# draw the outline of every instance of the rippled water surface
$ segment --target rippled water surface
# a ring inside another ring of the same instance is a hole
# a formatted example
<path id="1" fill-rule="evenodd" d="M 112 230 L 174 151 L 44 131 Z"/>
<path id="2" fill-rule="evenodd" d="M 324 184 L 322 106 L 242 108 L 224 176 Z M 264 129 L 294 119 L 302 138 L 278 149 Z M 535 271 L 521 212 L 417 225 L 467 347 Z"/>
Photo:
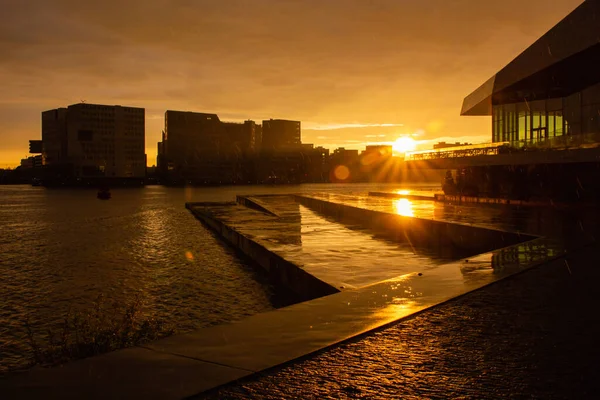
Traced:
<path id="1" fill-rule="evenodd" d="M 394 186 L 362 185 L 303 185 L 274 187 L 174 188 L 155 186 L 137 189 L 114 189 L 110 201 L 98 201 L 94 190 L 47 189 L 28 186 L 0 186 L 0 372 L 25 365 L 31 357 L 24 324 L 28 318 L 37 331 L 58 325 L 68 310 L 88 309 L 99 295 L 124 304 L 139 295 L 143 298 L 143 309 L 146 314 L 174 325 L 179 332 L 235 320 L 274 308 L 271 290 L 250 266 L 197 221 L 184 207 L 185 201 L 233 201 L 236 194 L 333 191 L 340 193 L 365 193 L 370 190 L 389 190 Z"/>

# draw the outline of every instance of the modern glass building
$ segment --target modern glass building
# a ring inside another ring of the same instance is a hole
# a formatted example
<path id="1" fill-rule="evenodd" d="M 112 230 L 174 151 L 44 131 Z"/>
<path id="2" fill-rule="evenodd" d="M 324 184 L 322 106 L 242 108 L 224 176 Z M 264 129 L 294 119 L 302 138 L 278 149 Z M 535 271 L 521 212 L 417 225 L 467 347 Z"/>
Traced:
<path id="1" fill-rule="evenodd" d="M 565 136 L 585 135 L 600 143 L 600 0 L 586 0 L 581 5 L 464 100 L 461 115 L 492 116 L 492 142 L 510 142 L 515 145 L 541 142 L 558 143 L 564 141 Z"/>

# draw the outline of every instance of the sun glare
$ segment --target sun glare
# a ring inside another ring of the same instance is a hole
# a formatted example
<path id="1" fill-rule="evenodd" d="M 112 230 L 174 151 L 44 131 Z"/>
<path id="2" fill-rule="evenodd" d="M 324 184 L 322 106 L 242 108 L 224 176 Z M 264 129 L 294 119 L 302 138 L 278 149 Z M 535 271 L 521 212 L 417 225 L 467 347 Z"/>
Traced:
<path id="1" fill-rule="evenodd" d="M 415 150 L 416 146 L 416 142 L 413 138 L 405 136 L 399 138 L 394 142 L 392 146 L 394 151 L 398 153 L 404 153 Z"/>
<path id="2" fill-rule="evenodd" d="M 402 198 L 395 201 L 394 200 L 394 204 L 396 211 L 396 213 L 401 216 L 414 217 L 414 213 L 411 201 L 405 198 Z"/>

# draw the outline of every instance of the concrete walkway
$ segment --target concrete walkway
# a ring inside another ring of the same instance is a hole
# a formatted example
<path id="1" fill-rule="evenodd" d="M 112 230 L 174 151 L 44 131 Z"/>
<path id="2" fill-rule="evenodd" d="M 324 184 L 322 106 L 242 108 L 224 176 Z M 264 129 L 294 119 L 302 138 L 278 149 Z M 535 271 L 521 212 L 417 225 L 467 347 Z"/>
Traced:
<path id="1" fill-rule="evenodd" d="M 329 398 L 391 398 L 414 399 L 432 398 L 491 399 L 501 398 L 536 399 L 594 399 L 600 397 L 600 345 L 600 318 L 597 285 L 600 280 L 600 256 L 597 245 L 592 245 L 574 255 L 537 267 L 436 307 L 386 329 L 368 334 L 304 360 L 207 394 L 199 398 L 231 398 L 236 399 L 259 398 L 301 398 L 306 399 Z"/>

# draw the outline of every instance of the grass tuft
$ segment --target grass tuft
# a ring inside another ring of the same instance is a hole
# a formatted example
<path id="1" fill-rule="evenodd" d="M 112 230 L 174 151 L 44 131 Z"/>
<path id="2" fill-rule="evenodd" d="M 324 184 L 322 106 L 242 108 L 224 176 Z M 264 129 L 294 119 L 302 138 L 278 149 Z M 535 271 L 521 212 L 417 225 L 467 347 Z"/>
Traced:
<path id="1" fill-rule="evenodd" d="M 174 334 L 174 329 L 155 319 L 142 316 L 141 309 L 141 297 L 139 296 L 130 303 L 123 306 L 117 303 L 107 306 L 104 296 L 100 295 L 95 301 L 91 310 L 85 313 L 73 313 L 69 311 L 65 316 L 60 326 L 54 330 L 48 330 L 44 338 L 34 335 L 34 330 L 28 320 L 26 324 L 28 340 L 33 352 L 32 365 L 54 366 L 78 359 L 89 357 L 116 350 L 139 345 Z"/>

